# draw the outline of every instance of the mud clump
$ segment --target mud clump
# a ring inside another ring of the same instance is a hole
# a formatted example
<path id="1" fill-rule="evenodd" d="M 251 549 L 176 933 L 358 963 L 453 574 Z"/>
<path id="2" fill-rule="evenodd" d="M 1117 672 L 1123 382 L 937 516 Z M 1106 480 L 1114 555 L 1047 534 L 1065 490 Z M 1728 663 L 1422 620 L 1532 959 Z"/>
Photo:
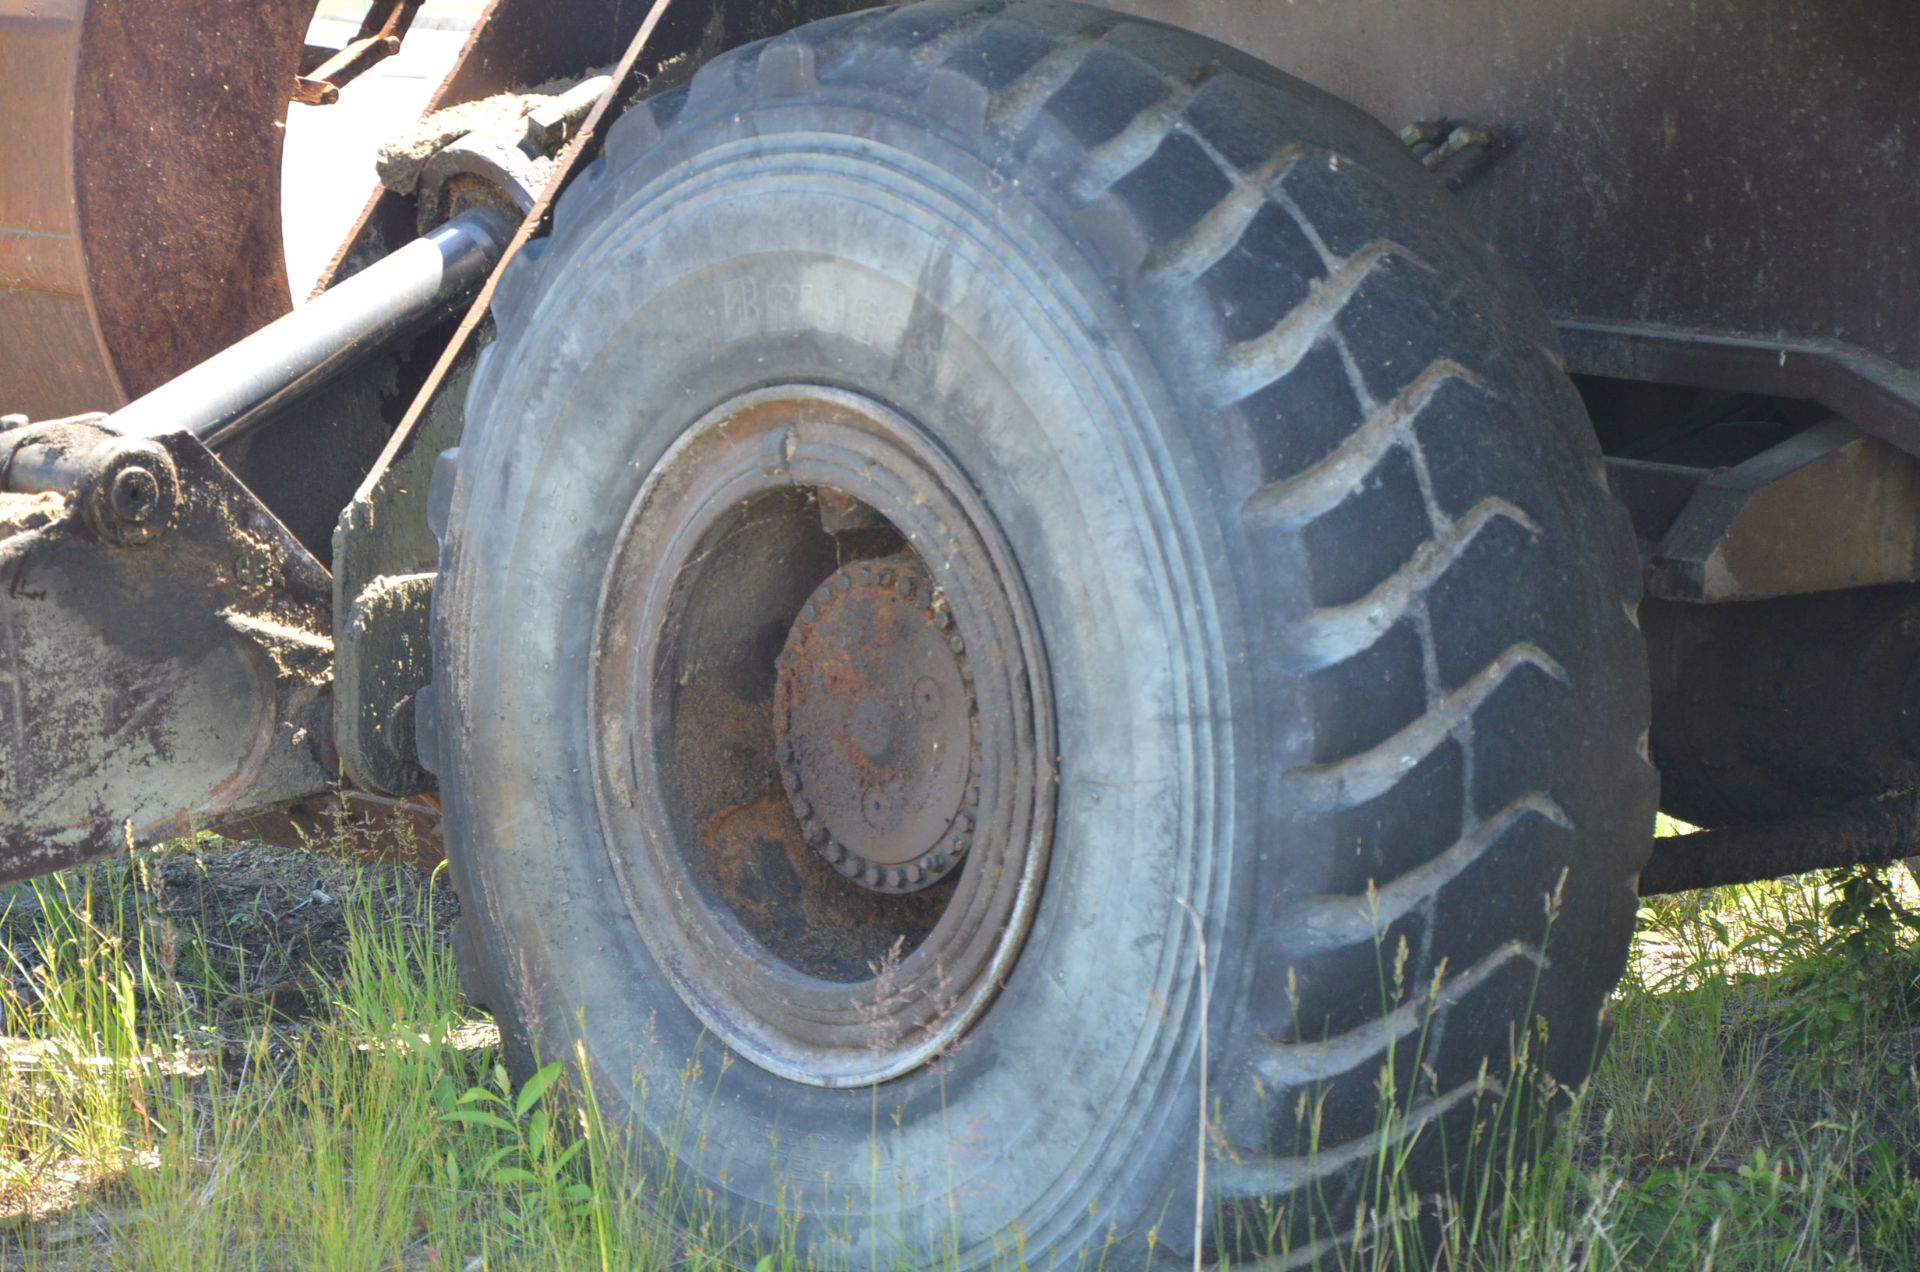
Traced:
<path id="1" fill-rule="evenodd" d="M 484 134 L 506 130 L 535 109 L 553 99 L 552 95 L 536 91 L 504 93 L 435 111 L 381 145 L 376 160 L 376 171 L 383 187 L 400 195 L 414 194 L 427 164 L 438 152 L 472 133 Z"/>
<path id="2" fill-rule="evenodd" d="M 62 495 L 52 492 L 25 494 L 0 492 L 0 539 L 16 534 L 43 528 L 52 524 L 65 515 L 68 509 L 68 500 Z"/>

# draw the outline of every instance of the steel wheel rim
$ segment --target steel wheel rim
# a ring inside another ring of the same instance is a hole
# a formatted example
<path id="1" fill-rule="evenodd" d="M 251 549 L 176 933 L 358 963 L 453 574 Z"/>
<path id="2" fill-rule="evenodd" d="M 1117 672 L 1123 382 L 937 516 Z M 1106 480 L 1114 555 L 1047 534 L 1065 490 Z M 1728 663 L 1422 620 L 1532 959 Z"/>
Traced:
<path id="1" fill-rule="evenodd" d="M 741 395 L 697 420 L 647 474 L 621 528 L 600 595 L 588 688 L 594 786 L 613 871 L 647 948 L 688 1007 L 736 1053 L 783 1077 L 824 1087 L 856 1087 L 904 1075 L 951 1049 L 983 1013 L 1013 967 L 1036 908 L 1051 838 L 1054 785 L 1051 702 L 1037 626 L 1005 543 L 972 486 L 925 432 L 901 414 L 859 394 L 816 386 L 788 386 Z M 849 543 L 892 561 L 902 547 L 936 590 L 964 656 L 978 742 L 970 852 L 945 878 L 905 897 L 881 895 L 833 864 L 801 823 L 774 729 L 776 666 L 825 561 L 805 522 L 819 518 L 823 490 L 880 516 L 869 539 L 831 534 L 836 565 Z"/>

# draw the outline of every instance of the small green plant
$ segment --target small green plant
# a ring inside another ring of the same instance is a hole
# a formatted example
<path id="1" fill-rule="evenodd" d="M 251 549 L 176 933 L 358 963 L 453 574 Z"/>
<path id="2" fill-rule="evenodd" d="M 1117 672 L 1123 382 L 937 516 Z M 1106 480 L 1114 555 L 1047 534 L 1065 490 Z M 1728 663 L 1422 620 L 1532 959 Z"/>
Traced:
<path id="1" fill-rule="evenodd" d="M 1899 896 L 1889 867 L 1879 866 L 1836 872 L 1821 891 L 1821 904 L 1793 921 L 1806 943 L 1807 955 L 1784 971 L 1784 987 L 1791 990 L 1783 1009 L 1784 1046 L 1802 1056 L 1795 1064 L 1801 1075 L 1820 1090 L 1844 1086 L 1861 1065 L 1872 1066 L 1877 1045 L 1889 1028 L 1904 1030 L 1912 1025 L 1920 966 L 1913 949 L 1920 922 Z"/>
<path id="2" fill-rule="evenodd" d="M 467 1176 L 475 1176 L 512 1193 L 518 1203 L 508 1211 L 508 1222 L 524 1237 L 561 1217 L 584 1218 L 594 1199 L 594 1191 L 569 1169 L 587 1141 L 579 1138 L 561 1147 L 544 1096 L 563 1076 L 564 1064 L 556 1061 L 538 1069 L 516 1093 L 504 1065 L 495 1065 L 491 1085 L 477 1085 L 456 1096 L 440 1116 L 447 1122 L 495 1131 L 501 1141 L 463 1171 L 459 1152 L 449 1152 L 445 1158 L 449 1186 L 458 1190 Z"/>

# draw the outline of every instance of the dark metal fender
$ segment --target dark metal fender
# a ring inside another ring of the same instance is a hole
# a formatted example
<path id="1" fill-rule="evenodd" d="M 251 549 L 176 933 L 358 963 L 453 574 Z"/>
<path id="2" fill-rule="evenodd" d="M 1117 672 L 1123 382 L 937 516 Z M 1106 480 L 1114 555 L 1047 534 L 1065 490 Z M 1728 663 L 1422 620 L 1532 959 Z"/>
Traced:
<path id="1" fill-rule="evenodd" d="M 41 425 L 0 434 L 0 881 L 11 881 L 86 861 L 136 842 L 156 839 L 327 789 L 337 769 L 330 739 L 333 654 L 330 576 L 211 452 L 185 432 L 146 440 L 123 437 L 94 418 Z M 148 501 L 145 480 L 122 475 L 134 468 L 154 478 L 152 490 L 172 489 L 171 499 Z"/>

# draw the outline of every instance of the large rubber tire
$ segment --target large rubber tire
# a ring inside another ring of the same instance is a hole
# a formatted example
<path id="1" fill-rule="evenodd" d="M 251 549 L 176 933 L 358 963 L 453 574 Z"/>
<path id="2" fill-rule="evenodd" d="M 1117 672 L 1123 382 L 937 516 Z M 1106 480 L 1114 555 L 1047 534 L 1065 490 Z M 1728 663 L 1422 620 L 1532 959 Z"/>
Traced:
<path id="1" fill-rule="evenodd" d="M 1190 1261 L 1207 1019 L 1207 1254 L 1306 1254 L 1354 1228 L 1380 1160 L 1423 1195 L 1458 1183 L 1519 1051 L 1562 1084 L 1585 1078 L 1627 946 L 1655 810 L 1634 545 L 1539 306 L 1393 136 L 1354 109 L 1253 59 L 1180 31 L 1077 5 L 934 3 L 831 20 L 716 58 L 690 85 L 631 109 L 561 204 L 551 241 L 515 262 L 495 307 L 500 334 L 474 379 L 465 438 L 436 475 L 435 683 L 421 705 L 422 746 L 440 777 L 473 985 L 505 1022 L 516 1065 L 587 1051 L 607 1106 L 679 1157 L 679 1187 L 765 1239 L 780 1224 L 825 1263 L 982 1265 L 1019 1248 L 1042 1266 L 1115 1241 L 1106 1266 Z M 1059 752 L 1054 846 L 1030 934 L 998 997 L 950 1057 L 869 1090 L 833 1090 L 714 1060 L 719 1047 L 652 957 L 614 878 L 589 770 L 589 639 L 613 541 L 649 470 L 692 420 L 743 389 L 788 382 L 845 385 L 917 421 L 968 477 L 1005 534 L 1044 639 Z M 1201 952 L 1186 904 L 1204 918 L 1210 1001 L 1203 1004 Z M 1382 1067 L 1396 1076 L 1382 1154 Z"/>

